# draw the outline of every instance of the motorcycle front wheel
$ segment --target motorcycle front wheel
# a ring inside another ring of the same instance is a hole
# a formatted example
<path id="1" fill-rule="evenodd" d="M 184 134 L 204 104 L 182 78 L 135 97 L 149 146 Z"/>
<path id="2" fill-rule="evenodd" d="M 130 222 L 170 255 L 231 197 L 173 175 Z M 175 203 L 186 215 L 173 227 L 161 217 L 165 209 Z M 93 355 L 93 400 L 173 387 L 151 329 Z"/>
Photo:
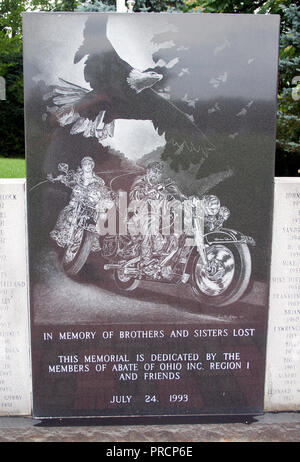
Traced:
<path id="1" fill-rule="evenodd" d="M 246 244 L 234 243 L 218 244 L 212 245 L 206 250 L 206 254 L 208 263 L 207 267 L 205 268 L 199 255 L 194 258 L 192 266 L 192 273 L 191 284 L 192 290 L 198 301 L 202 302 L 208 305 L 213 305 L 218 307 L 225 306 L 232 304 L 239 300 L 245 292 L 249 284 L 251 273 L 251 257 L 249 249 Z"/>
<path id="2" fill-rule="evenodd" d="M 81 235 L 76 242 L 66 247 L 63 257 L 62 261 L 62 265 L 65 272 L 70 276 L 74 276 L 79 273 L 85 264 L 91 251 L 94 236 L 91 232 L 84 230 Z"/>

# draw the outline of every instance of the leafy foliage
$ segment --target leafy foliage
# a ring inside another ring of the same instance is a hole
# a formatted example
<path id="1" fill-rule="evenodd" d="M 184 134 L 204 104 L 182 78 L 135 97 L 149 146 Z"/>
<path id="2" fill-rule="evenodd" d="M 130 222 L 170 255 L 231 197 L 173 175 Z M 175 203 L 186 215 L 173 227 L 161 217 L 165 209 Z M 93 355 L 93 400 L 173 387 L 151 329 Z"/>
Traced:
<path id="1" fill-rule="evenodd" d="M 4 41 L 1 36 L 0 41 L 0 75 L 3 76 L 6 82 L 6 100 L 0 102 L 0 153 L 6 157 L 12 156 L 15 157 L 24 157 L 24 133 L 23 110 L 23 89 L 22 66 L 22 53 L 19 41 L 14 38 Z M 5 41 L 5 46 L 2 45 Z"/>
<path id="2" fill-rule="evenodd" d="M 284 19 L 284 27 L 281 35 L 279 69 L 280 73 L 279 88 L 278 115 L 278 144 L 280 148 L 287 152 L 300 154 L 300 60 L 300 6 L 293 5 L 283 9 Z M 298 95 L 294 86 L 298 81 Z"/>
<path id="3" fill-rule="evenodd" d="M 186 6 L 184 0 L 135 0 L 134 11 L 137 12 L 154 12 L 177 11 L 182 11 L 186 10 Z M 101 12 L 114 11 L 116 10 L 116 0 L 89 0 L 80 3 L 77 7 L 75 11 L 88 11 L 92 12 L 101 11 Z"/>
<path id="4" fill-rule="evenodd" d="M 6 87 L 6 100 L 0 100 L 0 154 L 5 157 L 24 157 L 25 153 L 24 140 L 23 89 L 23 70 L 22 47 L 22 13 L 26 11 L 73 11 L 77 5 L 77 1 L 71 0 L 0 0 L 0 76 L 5 79 Z"/>
<path id="5" fill-rule="evenodd" d="M 6 91 L 6 100 L 0 100 L 0 153 L 6 157 L 13 153 L 16 155 L 24 156 L 23 125 L 22 66 L 22 51 L 20 14 L 24 6 L 15 1 L 4 0 L 1 5 L 0 14 L 0 75 L 5 79 Z M 7 9 L 14 6 L 17 9 L 10 13 Z"/>
<path id="6" fill-rule="evenodd" d="M 1 5 L 0 14 L 0 75 L 5 79 L 6 89 L 6 100 L 0 100 L 0 154 L 6 157 L 11 155 L 24 157 L 23 96 L 22 54 L 21 29 L 21 12 L 24 11 L 25 2 L 18 2 L 14 0 L 4 0 Z M 11 12 L 9 8 L 13 9 Z"/>
<path id="7" fill-rule="evenodd" d="M 137 0 L 134 7 L 134 11 L 149 12 L 183 11 L 186 7 L 186 6 L 183 0 L 163 0 L 165 1 L 157 0 Z"/>
<path id="8" fill-rule="evenodd" d="M 104 12 L 115 11 L 116 9 L 115 3 L 117 3 L 113 0 L 107 0 L 105 3 L 100 0 L 95 0 L 93 1 L 86 1 L 81 3 L 77 6 L 76 11 L 87 12 Z"/>
<path id="9" fill-rule="evenodd" d="M 186 3 L 188 9 L 199 9 L 204 12 L 213 13 L 233 13 L 252 14 L 256 13 L 263 14 L 280 14 L 282 10 L 282 4 L 287 5 L 293 3 L 288 0 L 245 0 L 242 2 L 234 0 L 187 0 Z"/>
<path id="10" fill-rule="evenodd" d="M 186 0 L 187 11 L 192 11 L 224 13 L 271 14 L 279 14 L 281 17 L 281 25 L 279 67 L 278 92 L 277 144 L 276 155 L 276 175 L 296 175 L 300 165 L 300 84 L 300 7 L 295 4 L 295 0 L 247 0 L 240 2 L 233 0 Z"/>

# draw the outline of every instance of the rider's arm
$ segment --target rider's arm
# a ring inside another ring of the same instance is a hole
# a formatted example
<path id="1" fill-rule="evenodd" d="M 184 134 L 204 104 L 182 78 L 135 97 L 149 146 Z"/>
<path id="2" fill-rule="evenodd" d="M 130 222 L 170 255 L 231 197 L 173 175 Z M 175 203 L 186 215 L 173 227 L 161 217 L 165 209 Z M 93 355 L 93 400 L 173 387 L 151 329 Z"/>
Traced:
<path id="1" fill-rule="evenodd" d="M 51 174 L 47 174 L 47 179 L 52 182 L 64 182 L 65 175 L 59 175 L 56 177 L 52 177 L 54 176 L 50 173 Z"/>
<path id="2" fill-rule="evenodd" d="M 71 187 L 78 183 L 78 176 L 75 172 L 71 171 L 70 170 L 67 174 L 63 175 L 58 175 L 57 177 L 53 177 L 53 175 L 51 174 L 47 174 L 47 179 L 52 182 L 60 182 L 64 184 L 65 186 L 70 187 Z"/>
<path id="3" fill-rule="evenodd" d="M 146 196 L 145 191 L 146 186 L 144 181 L 140 179 L 137 179 L 133 184 L 130 191 L 130 200 L 137 200 L 135 201 L 143 200 L 145 197 Z"/>
<path id="4" fill-rule="evenodd" d="M 166 192 L 172 196 L 174 198 L 178 200 L 183 201 L 188 199 L 188 196 L 184 195 L 179 189 L 177 185 L 173 183 L 173 184 L 167 186 L 166 188 Z"/>

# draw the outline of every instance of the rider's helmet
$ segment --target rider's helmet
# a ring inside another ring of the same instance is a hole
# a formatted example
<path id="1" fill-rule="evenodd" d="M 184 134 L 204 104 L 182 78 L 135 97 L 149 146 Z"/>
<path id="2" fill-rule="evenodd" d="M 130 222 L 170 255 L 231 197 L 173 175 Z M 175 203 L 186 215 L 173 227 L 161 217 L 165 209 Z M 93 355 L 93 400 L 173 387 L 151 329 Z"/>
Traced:
<path id="1" fill-rule="evenodd" d="M 152 161 L 154 162 L 151 162 L 147 165 L 146 170 L 150 170 L 155 171 L 161 173 L 163 171 L 163 167 L 164 167 L 162 162 L 156 161 Z"/>
<path id="2" fill-rule="evenodd" d="M 150 163 L 149 163 L 146 168 L 146 176 L 151 184 L 155 184 L 159 182 L 162 175 L 163 165 L 161 162 L 155 161 Z"/>
<path id="3" fill-rule="evenodd" d="M 95 162 L 94 162 L 93 158 L 92 158 L 88 156 L 84 157 L 81 161 L 81 166 L 82 166 L 86 163 L 90 163 L 94 166 L 93 167 L 95 166 Z"/>

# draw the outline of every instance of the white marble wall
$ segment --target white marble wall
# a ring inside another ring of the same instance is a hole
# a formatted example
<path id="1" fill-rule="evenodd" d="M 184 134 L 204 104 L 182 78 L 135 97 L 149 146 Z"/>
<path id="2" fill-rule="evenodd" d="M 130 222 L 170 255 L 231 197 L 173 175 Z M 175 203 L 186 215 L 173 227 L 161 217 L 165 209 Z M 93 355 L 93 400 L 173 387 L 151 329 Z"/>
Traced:
<path id="1" fill-rule="evenodd" d="M 29 415 L 31 411 L 31 386 L 29 336 L 29 315 L 27 269 L 27 250 L 25 210 L 25 179 L 0 179 L 0 415 Z"/>
<path id="2" fill-rule="evenodd" d="M 300 178 L 275 178 L 275 186 L 274 209 L 271 280 L 267 351 L 267 363 L 265 393 L 265 411 L 277 411 L 298 410 L 300 406 Z"/>

